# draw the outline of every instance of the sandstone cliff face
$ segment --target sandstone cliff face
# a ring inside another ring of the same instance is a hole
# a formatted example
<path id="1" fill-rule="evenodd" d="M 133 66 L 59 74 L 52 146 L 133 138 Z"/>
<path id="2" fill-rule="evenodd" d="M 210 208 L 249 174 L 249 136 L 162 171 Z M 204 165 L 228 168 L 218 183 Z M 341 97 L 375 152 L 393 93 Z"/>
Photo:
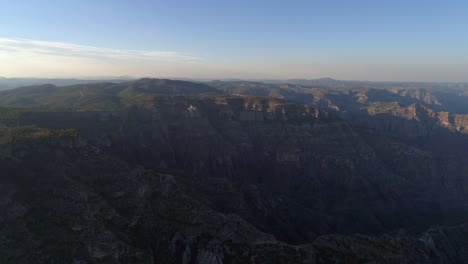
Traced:
<path id="1" fill-rule="evenodd" d="M 228 92 L 247 95 L 259 95 L 290 100 L 314 106 L 325 110 L 339 112 L 345 116 L 352 114 L 359 114 L 364 120 L 367 115 L 384 115 L 392 117 L 400 117 L 407 120 L 413 119 L 423 123 L 429 122 L 430 129 L 435 129 L 439 127 L 443 127 L 455 132 L 466 133 L 466 120 L 468 112 L 466 101 L 465 90 L 459 90 L 455 88 L 447 88 L 435 86 L 435 88 L 395 87 L 381 84 L 382 88 L 356 87 L 345 88 L 331 87 L 306 87 L 288 84 L 280 85 L 266 85 L 259 83 L 228 83 L 212 83 L 212 85 Z M 414 131 L 420 129 L 416 127 Z"/>
<path id="2" fill-rule="evenodd" d="M 384 168 L 392 174 L 397 182 L 397 192 L 408 204 L 417 203 L 419 208 L 429 212 L 434 212 L 433 218 L 444 219 L 447 211 L 464 219 L 463 212 L 466 203 L 465 199 L 467 186 L 467 153 L 468 139 L 465 128 L 466 124 L 467 103 L 466 98 L 456 89 L 449 89 L 383 88 L 379 89 L 365 88 L 322 88 L 289 86 L 285 88 L 277 88 L 286 99 L 313 105 L 325 111 L 330 111 L 335 113 L 349 124 L 350 128 L 375 152 L 375 159 L 381 162 Z M 230 92 L 243 91 L 230 86 Z M 248 94 L 255 90 L 255 86 L 243 94 Z M 439 197 L 434 200 L 428 196 Z M 312 95 L 314 100 L 309 100 Z"/>

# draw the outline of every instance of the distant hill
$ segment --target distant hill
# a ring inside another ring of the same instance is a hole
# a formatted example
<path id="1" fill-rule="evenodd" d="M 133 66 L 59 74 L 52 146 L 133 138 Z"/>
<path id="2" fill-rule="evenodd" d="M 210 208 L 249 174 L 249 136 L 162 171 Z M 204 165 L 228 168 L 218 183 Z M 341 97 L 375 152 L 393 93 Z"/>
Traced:
<path id="1" fill-rule="evenodd" d="M 139 80 L 116 83 L 110 82 L 79 84 L 61 87 L 51 84 L 34 85 L 7 90 L 0 93 L 0 107 L 40 107 L 63 108 L 101 109 L 118 108 L 126 103 L 138 104 L 143 103 L 155 96 L 162 95 L 183 95 L 210 93 L 218 93 L 217 89 L 211 86 L 204 84 L 182 81 L 163 79 L 141 79 Z"/>
<path id="2" fill-rule="evenodd" d="M 442 89 L 451 88 L 468 88 L 468 83 L 432 82 L 412 82 L 390 81 L 368 81 L 346 80 L 338 80 L 330 78 L 321 78 L 317 79 L 297 79 L 275 80 L 257 80 L 264 83 L 279 84 L 289 84 L 305 86 L 312 87 L 319 87 L 342 88 L 375 88 L 379 89 L 396 88 L 438 88 Z"/>
<path id="3" fill-rule="evenodd" d="M 0 91 L 5 90 L 11 89 L 19 87 L 37 85 L 48 84 L 52 84 L 58 86 L 64 86 L 81 84 L 85 84 L 107 82 L 117 82 L 115 83 L 124 82 L 131 80 L 131 77 L 117 77 L 113 78 L 79 79 L 65 79 L 33 78 L 10 78 L 0 77 Z"/>

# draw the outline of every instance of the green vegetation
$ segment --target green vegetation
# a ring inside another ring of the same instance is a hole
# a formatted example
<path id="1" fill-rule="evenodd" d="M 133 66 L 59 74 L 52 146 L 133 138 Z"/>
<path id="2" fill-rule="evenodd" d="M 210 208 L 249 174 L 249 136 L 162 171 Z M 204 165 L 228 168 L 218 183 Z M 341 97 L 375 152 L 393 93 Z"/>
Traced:
<path id="1" fill-rule="evenodd" d="M 53 129 L 41 128 L 33 126 L 6 127 L 5 127 L 0 127 L 0 144 L 9 144 L 23 142 L 33 140 L 45 140 L 52 139 L 75 138 L 78 134 L 75 129 Z"/>

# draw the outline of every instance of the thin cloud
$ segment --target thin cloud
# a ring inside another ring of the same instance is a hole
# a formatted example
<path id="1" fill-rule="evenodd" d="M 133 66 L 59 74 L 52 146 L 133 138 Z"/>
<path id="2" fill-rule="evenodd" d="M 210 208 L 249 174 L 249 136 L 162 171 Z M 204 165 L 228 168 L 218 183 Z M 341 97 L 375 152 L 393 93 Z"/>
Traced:
<path id="1" fill-rule="evenodd" d="M 165 62 L 191 63 L 200 61 L 200 58 L 193 56 L 171 51 L 143 50 L 124 50 L 105 48 L 61 42 L 42 41 L 18 38 L 0 38 L 0 52 L 9 54 L 16 53 L 36 55 L 46 55 L 77 58 L 86 58 L 100 60 L 117 60 L 136 61 Z"/>

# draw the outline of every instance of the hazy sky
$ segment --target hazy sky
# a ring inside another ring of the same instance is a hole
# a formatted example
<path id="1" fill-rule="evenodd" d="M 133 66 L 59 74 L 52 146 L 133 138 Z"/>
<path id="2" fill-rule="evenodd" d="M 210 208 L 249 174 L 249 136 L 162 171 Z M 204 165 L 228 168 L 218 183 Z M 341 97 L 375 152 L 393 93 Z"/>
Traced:
<path id="1" fill-rule="evenodd" d="M 126 0 L 50 0 L 44 1 L 0 0 L 0 76 L 70 77 L 123 75 L 161 77 L 228 78 L 308 78 L 331 77 L 341 79 L 380 80 L 451 81 L 468 81 L 468 1 L 437 0 L 302 0 L 239 0 L 235 1 L 211 0 Z"/>

